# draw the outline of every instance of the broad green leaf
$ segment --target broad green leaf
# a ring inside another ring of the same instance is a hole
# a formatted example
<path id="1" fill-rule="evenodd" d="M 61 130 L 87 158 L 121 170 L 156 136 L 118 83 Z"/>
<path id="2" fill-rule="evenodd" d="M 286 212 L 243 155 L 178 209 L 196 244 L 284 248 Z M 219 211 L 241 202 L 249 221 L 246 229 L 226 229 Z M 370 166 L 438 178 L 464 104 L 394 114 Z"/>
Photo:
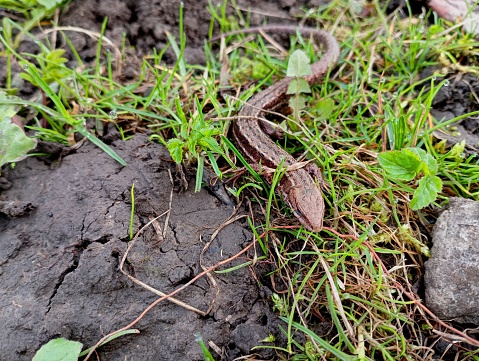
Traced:
<path id="1" fill-rule="evenodd" d="M 411 209 L 416 210 L 420 209 L 425 207 L 431 203 L 436 199 L 438 194 L 442 189 L 442 183 L 441 179 L 436 176 L 432 175 L 426 175 L 419 180 L 419 184 L 418 188 L 414 192 L 413 198 L 410 203 Z"/>
<path id="2" fill-rule="evenodd" d="M 309 64 L 309 59 L 304 52 L 300 50 L 295 50 L 291 55 L 288 64 L 287 72 L 287 76 L 292 77 L 299 77 L 308 76 L 312 74 L 311 68 Z"/>
<path id="3" fill-rule="evenodd" d="M 33 361 L 77 361 L 83 345 L 79 342 L 72 341 L 62 338 L 58 338 L 50 341 L 46 344 L 41 347 L 34 356 Z"/>
<path id="4" fill-rule="evenodd" d="M 317 115 L 315 119 L 316 120 L 324 120 L 328 119 L 332 112 L 334 108 L 334 101 L 329 98 L 325 98 L 327 99 L 323 99 L 316 104 L 311 110 L 312 112 L 314 111 Z"/>
<path id="5" fill-rule="evenodd" d="M 421 168 L 421 162 L 420 158 L 416 154 L 411 151 L 407 149 L 404 149 L 400 151 L 391 151 L 382 153 L 378 156 L 378 160 L 381 166 L 386 172 L 390 177 L 402 180 L 410 181 L 417 175 Z"/>
<path id="6" fill-rule="evenodd" d="M 422 159 L 426 166 L 428 170 L 427 173 L 425 170 L 424 173 L 426 174 L 435 175 L 438 171 L 438 164 L 436 160 L 432 155 L 428 153 L 425 158 L 426 159 Z"/>
<path id="7" fill-rule="evenodd" d="M 175 163 L 180 164 L 182 160 L 183 156 L 183 142 L 179 139 L 175 138 L 171 138 L 166 144 L 166 146 L 169 151 L 172 158 L 175 162 Z"/>
<path id="8" fill-rule="evenodd" d="M 0 90 L 0 120 L 6 117 L 12 118 L 17 112 L 18 110 L 18 106 L 10 104 L 9 105 L 10 101 L 18 101 L 22 100 L 19 97 L 15 96 L 7 95 L 5 92 Z"/>
<path id="9" fill-rule="evenodd" d="M 305 108 L 306 107 L 306 103 L 304 97 L 302 96 L 298 96 L 300 97 L 292 97 L 290 98 L 288 103 L 289 105 L 295 112 Z M 292 129 L 296 129 L 298 127 L 293 126 Z"/>
<path id="10" fill-rule="evenodd" d="M 428 153 L 424 150 L 420 148 L 404 148 L 404 150 L 407 150 L 414 153 L 415 154 L 422 160 L 424 160 L 424 159 Z"/>
<path id="11" fill-rule="evenodd" d="M 18 161 L 24 158 L 28 152 L 36 147 L 37 141 L 26 136 L 23 130 L 18 126 L 12 123 L 10 117 L 5 117 L 0 120 L 0 167 L 5 164 L 11 162 Z"/>

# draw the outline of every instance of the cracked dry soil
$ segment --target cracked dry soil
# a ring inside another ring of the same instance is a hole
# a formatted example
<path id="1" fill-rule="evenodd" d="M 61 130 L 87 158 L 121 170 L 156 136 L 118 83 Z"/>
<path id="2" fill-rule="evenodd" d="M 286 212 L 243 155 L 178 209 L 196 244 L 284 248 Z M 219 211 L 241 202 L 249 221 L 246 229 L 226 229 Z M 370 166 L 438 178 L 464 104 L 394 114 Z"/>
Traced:
<path id="1" fill-rule="evenodd" d="M 30 360 L 38 348 L 50 339 L 61 336 L 90 346 L 97 342 L 103 335 L 127 325 L 158 297 L 130 281 L 119 270 L 119 263 L 127 247 L 131 206 L 130 187 L 135 184 L 135 230 L 168 209 L 172 187 L 168 171 L 172 165 L 167 151 L 161 145 L 149 143 L 146 136 L 138 135 L 128 142 L 116 141 L 111 145 L 129 165 L 124 168 L 92 144 L 85 144 L 75 153 L 64 158 L 55 170 L 37 158 L 30 158 L 17 164 L 14 170 L 5 170 L 5 175 L 12 185 L 9 190 L 2 192 L 0 200 L 31 202 L 35 209 L 22 216 L 12 217 L 0 216 L 0 281 L 2 285 L 0 296 L 0 360 Z M 136 326 L 142 333 L 120 337 L 99 349 L 100 360 L 203 360 L 200 349 L 194 339 L 197 331 L 223 349 L 227 360 L 250 353 L 250 349 L 271 333 L 282 339 L 277 326 L 280 322 L 267 303 L 269 290 L 258 288 L 248 268 L 242 268 L 233 272 L 215 276 L 219 292 L 210 315 L 204 317 L 170 302 L 162 302 L 145 316 Z M 140 236 L 128 257 L 128 272 L 140 280 L 165 293 L 171 292 L 202 271 L 199 264 L 200 253 L 216 228 L 231 215 L 231 210 L 205 191 L 198 192 L 174 193 L 168 228 L 163 240 L 151 226 Z M 203 265 L 210 266 L 239 252 L 253 239 L 240 222 L 235 222 L 222 230 L 203 256 Z M 215 297 L 216 290 L 205 276 L 180 293 L 177 298 L 205 312 Z M 261 351 L 263 357 L 272 357 L 272 351 Z M 232 265 L 245 262 L 244 256 L 234 261 Z M 166 217 L 161 217 L 158 224 L 163 225 Z"/>

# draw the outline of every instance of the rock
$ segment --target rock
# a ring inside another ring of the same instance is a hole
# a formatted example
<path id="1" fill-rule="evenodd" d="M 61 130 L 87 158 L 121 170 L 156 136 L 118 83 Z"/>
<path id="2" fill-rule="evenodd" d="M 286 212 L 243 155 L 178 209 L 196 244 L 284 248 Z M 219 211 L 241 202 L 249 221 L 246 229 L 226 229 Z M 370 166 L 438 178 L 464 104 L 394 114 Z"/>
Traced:
<path id="1" fill-rule="evenodd" d="M 438 316 L 442 319 L 454 320 L 463 323 L 473 323 L 479 325 L 479 202 L 460 198 L 451 198 L 450 203 L 447 208 L 439 217 L 433 231 L 433 245 L 430 258 L 425 265 L 426 305 Z"/>
<path id="2" fill-rule="evenodd" d="M 472 34 L 479 34 L 479 8 L 473 0 L 429 0 L 428 5 L 432 9 L 441 17 L 449 21 L 454 22 L 458 20 L 463 24 L 463 30 Z"/>

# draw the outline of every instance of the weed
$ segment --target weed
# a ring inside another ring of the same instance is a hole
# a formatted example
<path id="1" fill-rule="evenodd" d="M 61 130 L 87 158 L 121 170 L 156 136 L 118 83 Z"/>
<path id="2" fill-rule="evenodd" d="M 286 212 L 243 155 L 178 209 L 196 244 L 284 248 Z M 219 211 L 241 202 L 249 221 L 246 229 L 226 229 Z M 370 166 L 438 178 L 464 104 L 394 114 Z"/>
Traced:
<path id="1" fill-rule="evenodd" d="M 421 171 L 424 175 L 418 182 L 418 186 L 415 190 L 410 205 L 411 209 L 416 210 L 426 207 L 435 200 L 442 189 L 442 182 L 440 178 L 436 176 L 438 169 L 438 164 L 434 157 L 419 148 L 405 148 L 400 151 L 393 151 L 381 153 L 378 158 L 379 162 L 382 167 L 390 177 L 404 181 L 410 181 L 415 179 Z"/>
<path id="2" fill-rule="evenodd" d="M 304 52 L 300 50 L 296 50 L 291 56 L 288 63 L 287 76 L 293 77 L 288 88 L 287 93 L 292 95 L 290 99 L 289 104 L 293 112 L 293 117 L 296 122 L 300 122 L 300 110 L 305 108 L 305 98 L 300 94 L 304 93 L 307 94 L 312 92 L 307 82 L 303 77 L 311 75 L 311 68 L 309 65 L 309 60 Z M 293 131 L 297 131 L 298 129 L 294 122 L 289 122 L 288 125 Z"/>

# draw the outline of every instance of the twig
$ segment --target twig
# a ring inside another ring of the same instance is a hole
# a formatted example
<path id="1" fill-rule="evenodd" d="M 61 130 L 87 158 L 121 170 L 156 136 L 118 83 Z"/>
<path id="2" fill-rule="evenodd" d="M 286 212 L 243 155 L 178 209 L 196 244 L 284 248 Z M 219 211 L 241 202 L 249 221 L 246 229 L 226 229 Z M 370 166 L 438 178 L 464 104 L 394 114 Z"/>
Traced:
<path id="1" fill-rule="evenodd" d="M 59 31 L 71 31 L 76 32 L 83 33 L 96 40 L 101 40 L 111 47 L 114 51 L 115 58 L 117 63 L 117 67 L 116 71 L 118 75 L 121 73 L 122 62 L 121 61 L 121 52 L 117 46 L 109 39 L 98 32 L 92 31 L 78 27 L 68 26 L 55 26 L 50 29 L 43 30 L 43 34 L 42 34 L 37 37 L 41 38 L 53 32 L 55 35 Z"/>
<path id="2" fill-rule="evenodd" d="M 250 244 L 241 251 L 235 255 L 225 260 L 221 261 L 215 265 L 210 267 L 196 276 L 191 280 L 173 292 L 158 299 L 148 306 L 136 319 L 126 326 L 109 334 L 105 336 L 96 343 L 86 357 L 84 361 L 87 361 L 89 358 L 100 344 L 110 337 L 116 334 L 128 329 L 132 327 L 143 318 L 146 313 L 147 313 L 160 302 L 171 297 L 187 287 L 206 274 L 223 265 L 230 262 L 238 257 L 247 251 L 255 244 L 255 239 Z M 265 236 L 263 234 L 261 237 Z"/>
<path id="3" fill-rule="evenodd" d="M 199 262 L 202 269 L 205 270 L 208 268 L 203 264 L 203 256 L 204 254 L 221 230 L 228 225 L 235 222 L 240 219 L 248 216 L 242 215 L 233 217 L 239 208 L 235 208 L 232 213 L 215 231 L 212 235 L 210 240 L 206 243 L 202 250 L 200 254 L 200 258 Z M 207 276 L 215 289 L 215 295 L 206 313 L 207 315 L 211 311 L 216 301 L 216 299 L 220 291 L 216 281 L 212 275 L 208 272 Z"/>
<path id="4" fill-rule="evenodd" d="M 135 236 L 130 242 L 125 253 L 122 258 L 120 265 L 120 271 L 131 280 L 135 283 L 155 294 L 161 297 L 165 296 L 166 294 L 154 288 L 130 275 L 124 271 L 123 267 L 126 260 L 128 254 L 133 247 L 140 235 L 148 226 L 154 222 L 159 218 L 171 212 L 169 210 L 154 218 L 139 230 Z M 175 298 L 171 297 L 167 299 L 173 303 L 199 314 L 202 316 L 206 316 L 207 312 L 202 311 L 187 304 Z"/>

